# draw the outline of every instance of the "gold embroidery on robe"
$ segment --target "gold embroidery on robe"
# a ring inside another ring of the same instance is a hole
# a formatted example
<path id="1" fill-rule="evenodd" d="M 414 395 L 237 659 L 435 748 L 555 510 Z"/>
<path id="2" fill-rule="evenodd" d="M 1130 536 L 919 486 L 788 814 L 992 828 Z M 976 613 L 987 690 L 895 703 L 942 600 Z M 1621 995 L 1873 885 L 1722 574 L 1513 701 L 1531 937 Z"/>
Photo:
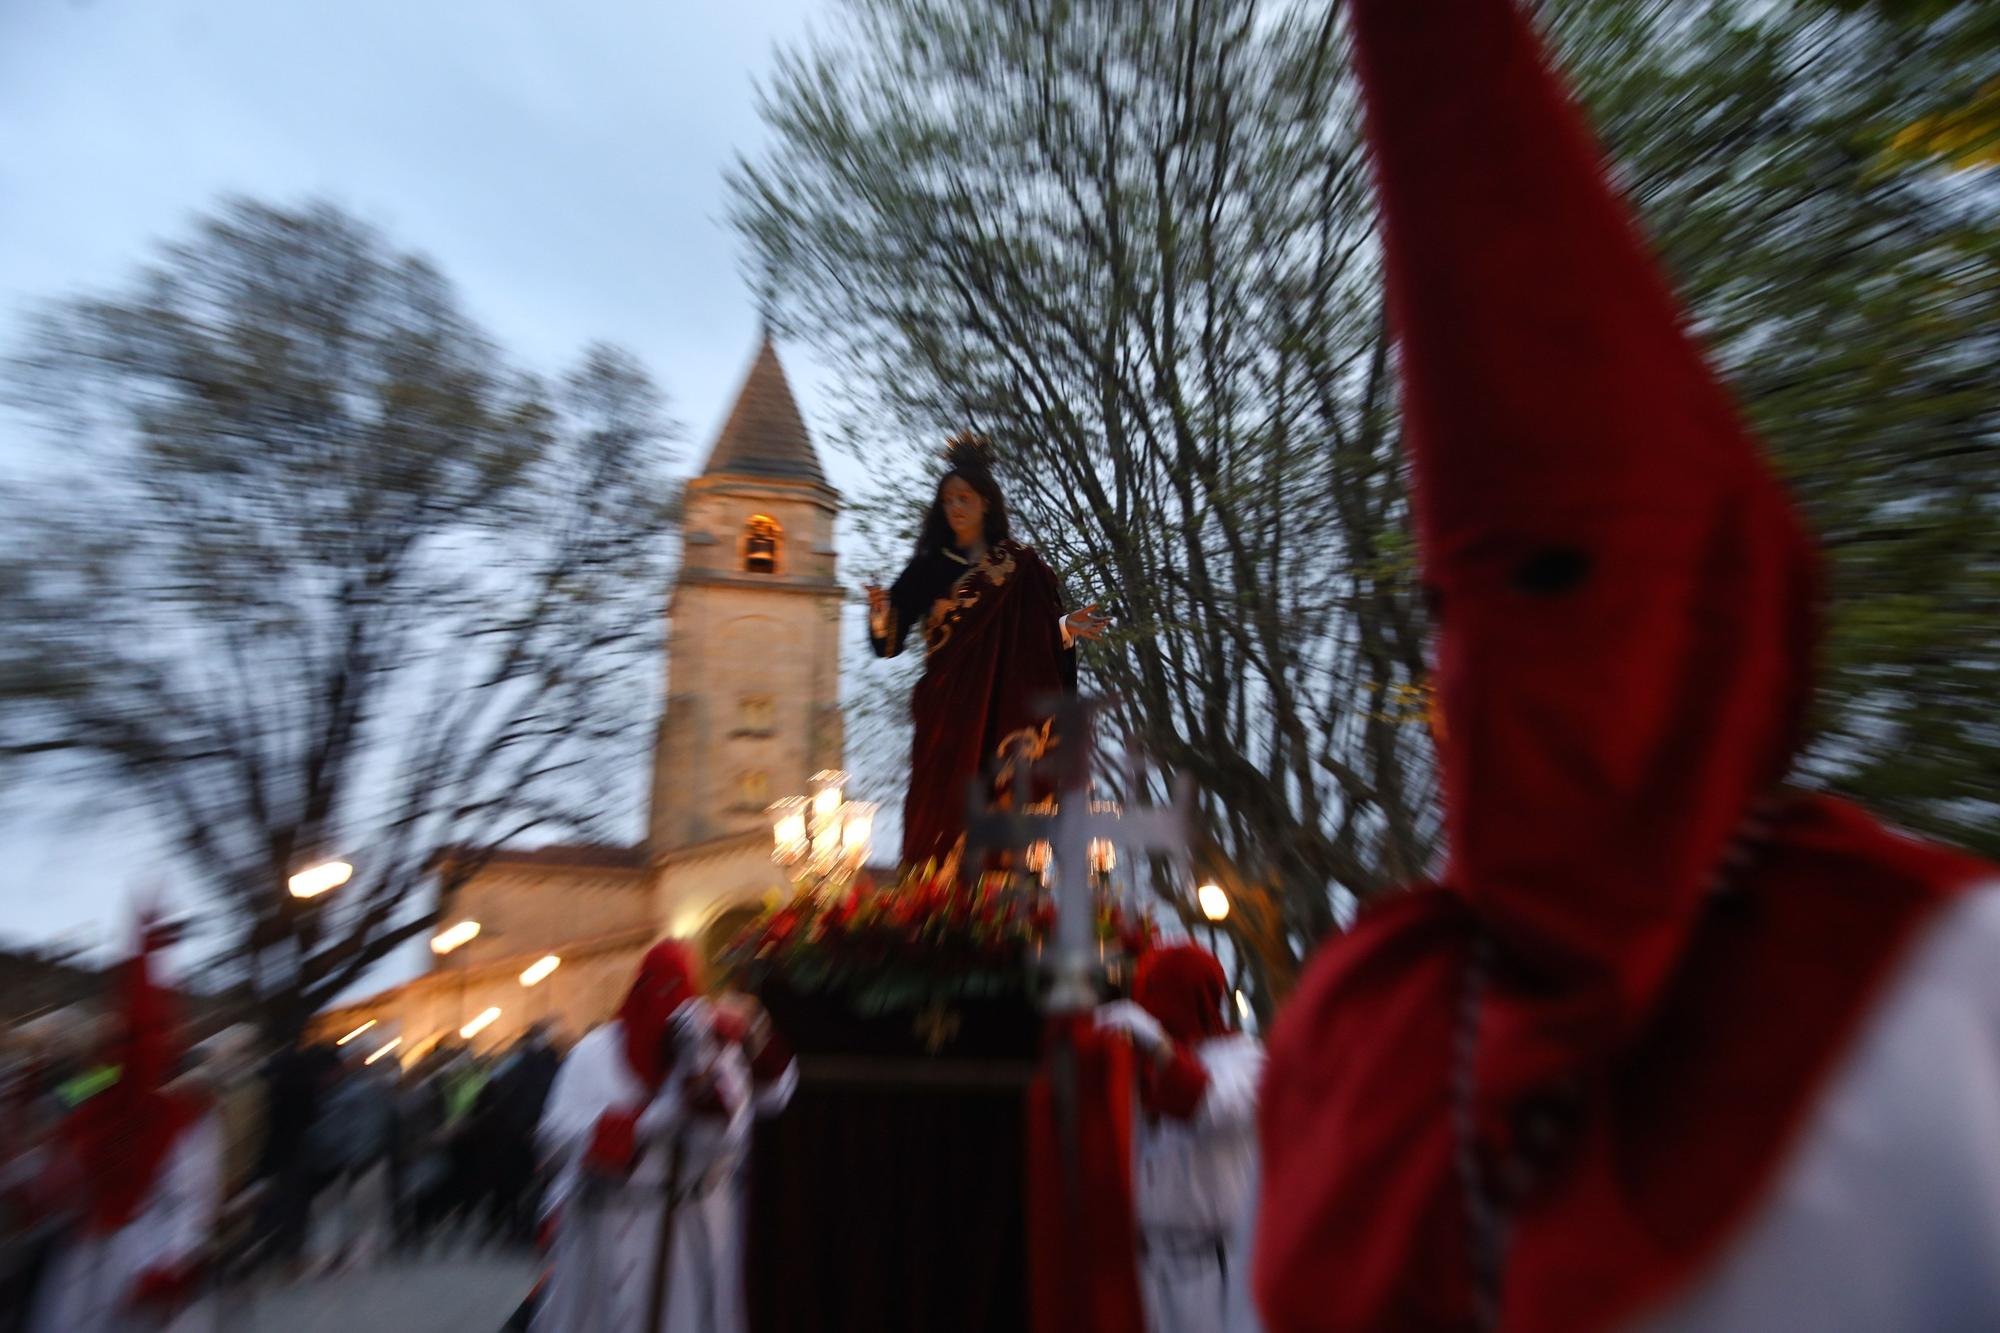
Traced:
<path id="1" fill-rule="evenodd" d="M 993 810 L 1011 810 L 1023 805 L 1022 794 L 1032 794 L 1032 777 L 1036 767 L 1054 746 L 1053 719 L 1046 719 L 1038 725 L 1017 729 L 1002 737 L 995 749 L 995 768 L 990 805 Z M 1054 802 L 1052 798 L 1040 802 L 1028 801 L 1025 805 L 1026 812 L 1053 812 Z"/>
<path id="2" fill-rule="evenodd" d="M 989 549 L 982 561 L 968 568 L 954 583 L 948 595 L 934 603 L 928 619 L 926 657 L 933 655 L 948 643 L 956 623 L 968 610 L 977 605 L 982 594 L 981 577 L 993 587 L 1002 587 L 1015 571 L 1016 565 L 1012 543 Z"/>
<path id="3" fill-rule="evenodd" d="M 1051 745 L 1053 719 L 1046 719 L 1039 724 L 1015 730 L 1002 737 L 995 748 L 995 758 L 1003 762 L 1011 760 L 1029 763 L 1039 762 L 1045 757 Z"/>

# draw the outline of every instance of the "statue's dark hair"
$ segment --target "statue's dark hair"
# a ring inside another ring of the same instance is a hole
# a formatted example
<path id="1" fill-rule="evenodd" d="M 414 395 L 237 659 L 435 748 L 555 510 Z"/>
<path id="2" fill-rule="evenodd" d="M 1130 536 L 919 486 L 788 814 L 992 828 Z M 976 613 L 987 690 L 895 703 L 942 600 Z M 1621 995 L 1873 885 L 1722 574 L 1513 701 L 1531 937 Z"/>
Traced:
<path id="1" fill-rule="evenodd" d="M 1010 525 L 1005 499 L 993 474 L 990 442 L 985 437 L 964 431 L 948 440 L 945 455 L 947 469 L 939 479 L 917 540 L 915 555 L 918 560 L 937 550 L 954 547 L 955 541 L 942 505 L 942 491 L 946 483 L 955 476 L 969 485 L 985 500 L 984 535 L 989 547 L 1010 536 Z"/>

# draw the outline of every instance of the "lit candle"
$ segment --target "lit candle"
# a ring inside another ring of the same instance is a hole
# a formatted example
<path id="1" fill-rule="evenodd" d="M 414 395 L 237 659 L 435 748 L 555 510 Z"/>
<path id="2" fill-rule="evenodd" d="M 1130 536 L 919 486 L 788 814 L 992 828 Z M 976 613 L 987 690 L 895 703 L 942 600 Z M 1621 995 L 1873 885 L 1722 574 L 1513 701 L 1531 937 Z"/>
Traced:
<path id="1" fill-rule="evenodd" d="M 864 859 L 872 838 L 872 823 L 875 806 L 872 802 L 850 803 L 842 832 L 843 847 L 852 856 Z"/>

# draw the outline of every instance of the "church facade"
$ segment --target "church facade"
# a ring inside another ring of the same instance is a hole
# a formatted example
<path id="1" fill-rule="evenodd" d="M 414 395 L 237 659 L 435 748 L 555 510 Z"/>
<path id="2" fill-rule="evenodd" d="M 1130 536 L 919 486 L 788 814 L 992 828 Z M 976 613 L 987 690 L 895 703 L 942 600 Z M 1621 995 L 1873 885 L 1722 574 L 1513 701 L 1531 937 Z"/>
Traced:
<path id="1" fill-rule="evenodd" d="M 843 736 L 839 672 L 841 603 L 834 539 L 840 496 L 827 481 L 773 345 L 766 337 L 700 473 L 687 482 L 682 509 L 683 558 L 669 602 L 667 687 L 654 757 L 646 840 L 637 846 L 561 845 L 501 851 L 457 891 L 444 923 L 478 921 L 479 933 L 409 982 L 320 1015 L 314 1032 L 337 1038 L 371 1021 L 371 1047 L 400 1036 L 399 1058 L 410 1058 L 497 1009 L 468 1043 L 477 1050 L 506 1044 L 533 1022 L 548 1021 L 570 1040 L 612 1014 L 646 947 L 664 935 L 693 940 L 712 958 L 784 878 L 772 862 L 768 804 L 806 791 L 813 773 L 842 766 Z M 551 955 L 560 961 L 531 985 L 532 966 Z"/>

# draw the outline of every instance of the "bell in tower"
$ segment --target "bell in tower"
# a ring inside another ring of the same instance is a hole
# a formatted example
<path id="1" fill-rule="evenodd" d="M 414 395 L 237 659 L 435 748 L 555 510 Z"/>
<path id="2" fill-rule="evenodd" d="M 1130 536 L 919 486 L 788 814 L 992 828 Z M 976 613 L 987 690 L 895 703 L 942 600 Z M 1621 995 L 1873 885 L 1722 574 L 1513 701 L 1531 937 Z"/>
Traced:
<path id="1" fill-rule="evenodd" d="M 780 531 L 776 522 L 768 516 L 760 514 L 752 517 L 747 524 L 744 561 L 746 572 L 767 574 L 776 573 Z"/>

